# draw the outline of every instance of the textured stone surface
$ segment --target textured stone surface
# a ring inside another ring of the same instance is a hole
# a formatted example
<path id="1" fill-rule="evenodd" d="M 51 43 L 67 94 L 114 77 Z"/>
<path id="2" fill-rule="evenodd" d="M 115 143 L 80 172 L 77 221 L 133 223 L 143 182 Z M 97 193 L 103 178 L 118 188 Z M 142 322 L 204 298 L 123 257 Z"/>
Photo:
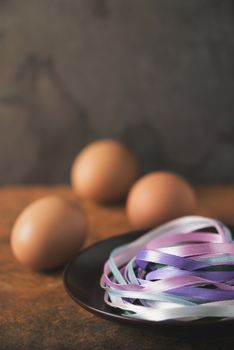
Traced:
<path id="1" fill-rule="evenodd" d="M 187 339 L 176 337 L 169 337 L 158 332 L 156 328 L 151 330 L 144 327 L 139 329 L 129 326 L 108 321 L 93 315 L 75 304 L 65 292 L 62 283 L 62 271 L 56 271 L 48 273 L 33 272 L 20 266 L 13 257 L 10 250 L 9 241 L 11 228 L 15 219 L 22 209 L 33 200 L 45 195 L 56 194 L 76 201 L 69 189 L 65 187 L 17 187 L 0 189 L 0 325 L 0 350 L 7 350 L 23 349 L 28 350 L 59 350 L 69 349 L 88 350 L 93 349 L 134 350 L 163 349 L 184 350 L 199 349 L 204 350 L 213 349 L 227 349 L 232 347 L 234 338 L 219 338 L 219 334 L 213 339 L 214 335 L 210 333 L 209 338 L 196 337 L 192 339 Z M 86 246 L 96 241 L 128 230 L 129 226 L 122 207 L 102 207 L 86 201 L 80 203 L 86 212 L 89 229 L 89 233 Z M 200 202 L 198 210 L 199 214 L 211 215 L 234 225 L 234 208 L 231 204 L 234 200 L 234 187 L 219 188 L 198 188 L 197 192 Z"/>
<path id="2" fill-rule="evenodd" d="M 9 245 L 10 231 L 14 221 L 21 210 L 33 200 L 45 195 L 54 194 L 77 201 L 67 187 L 17 187 L 0 189 L 0 326 L 0 350 L 7 350 L 23 349 L 27 350 L 36 349 L 52 350 L 73 349 L 85 350 L 96 349 L 111 349 L 115 350 L 124 349 L 133 350 L 162 349 L 189 350 L 194 349 L 207 350 L 232 348 L 234 339 L 231 335 L 227 338 L 220 337 L 219 333 L 209 335 L 209 338 L 205 337 L 185 338 L 162 334 L 155 329 L 148 329 L 144 327 L 137 329 L 128 325 L 119 324 L 99 318 L 84 310 L 75 304 L 65 292 L 62 283 L 62 271 L 56 271 L 48 273 L 33 272 L 24 268 L 17 263 L 13 257 Z M 130 228 L 125 216 L 123 208 L 119 207 L 106 207 L 98 206 L 89 202 L 80 202 L 86 214 L 89 230 L 86 246 L 100 239 L 124 232 Z M 198 214 L 203 213 L 219 218 L 233 225 L 234 211 L 233 206 L 229 204 L 234 202 L 234 187 L 218 188 L 201 188 L 197 189 L 199 200 Z"/>
<path id="3" fill-rule="evenodd" d="M 233 97 L 234 85 L 234 9 L 232 0 L 215 1 L 211 0 L 145 0 L 55 0 L 51 1 L 23 0 L 0 0 L 0 184 L 23 182 L 54 182 L 67 181 L 72 159 L 82 146 L 91 140 L 101 137 L 116 137 L 124 140 L 137 152 L 144 170 L 164 168 L 177 171 L 194 181 L 212 182 L 233 181 L 234 175 L 233 159 L 234 153 L 234 101 Z"/>

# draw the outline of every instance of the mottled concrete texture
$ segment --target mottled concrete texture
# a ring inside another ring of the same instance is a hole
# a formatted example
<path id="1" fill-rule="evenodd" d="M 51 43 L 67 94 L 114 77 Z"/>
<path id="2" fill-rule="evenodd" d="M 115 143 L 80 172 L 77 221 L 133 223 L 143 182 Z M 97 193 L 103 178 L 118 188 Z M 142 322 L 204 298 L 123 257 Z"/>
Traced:
<path id="1" fill-rule="evenodd" d="M 177 171 L 195 182 L 231 182 L 234 178 L 234 110 L 234 8 L 232 0 L 144 0 L 20 0 L 0 0 L 0 184 L 35 182 L 58 182 L 68 180 L 69 168 L 74 155 L 89 141 L 101 137 L 117 137 L 128 143 L 138 154 L 144 171 L 163 168 Z"/>
<path id="2" fill-rule="evenodd" d="M 63 286 L 61 269 L 43 273 L 29 270 L 20 265 L 13 257 L 9 243 L 9 235 L 13 224 L 16 218 L 25 206 L 42 196 L 57 195 L 77 203 L 77 199 L 69 188 L 64 186 L 28 187 L 0 188 L 0 330 L 0 350 L 7 350 L 232 350 L 234 342 L 233 327 L 233 321 L 214 323 L 214 327 L 192 328 L 189 322 L 170 328 L 155 324 L 155 326 L 150 328 L 145 326 L 134 327 L 133 325 L 115 322 L 98 317 L 78 306 L 67 294 Z M 130 226 L 126 217 L 124 207 L 118 206 L 112 206 L 106 207 L 87 200 L 79 200 L 79 204 L 85 212 L 89 231 L 85 244 L 87 246 L 98 241 L 129 230 Z M 208 214 L 212 217 L 217 217 L 227 223 L 234 224 L 234 206 L 229 204 L 234 202 L 234 185 L 218 188 L 208 187 L 196 188 L 196 193 L 199 205 L 195 214 L 201 215 Z"/>

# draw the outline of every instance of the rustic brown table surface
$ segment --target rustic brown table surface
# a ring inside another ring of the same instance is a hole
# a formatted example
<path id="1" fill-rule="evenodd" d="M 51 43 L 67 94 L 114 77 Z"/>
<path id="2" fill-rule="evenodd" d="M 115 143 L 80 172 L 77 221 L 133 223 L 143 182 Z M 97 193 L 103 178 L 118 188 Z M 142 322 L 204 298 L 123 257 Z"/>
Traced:
<path id="1" fill-rule="evenodd" d="M 33 272 L 20 266 L 12 255 L 9 245 L 10 232 L 15 219 L 22 209 L 32 201 L 45 195 L 57 194 L 67 198 L 75 199 L 69 188 L 65 187 L 21 187 L 1 188 L 0 193 L 0 349 L 75 349 L 79 350 L 86 349 L 169 349 L 222 349 L 233 346 L 234 335 L 226 338 L 204 339 L 199 337 L 191 339 L 180 338 L 159 334 L 155 330 L 143 328 L 137 329 L 131 326 L 119 324 L 97 317 L 84 310 L 73 302 L 64 290 L 62 279 L 62 271 L 56 271 L 48 273 Z M 89 233 L 86 246 L 98 240 L 120 233 L 126 232 L 130 227 L 125 216 L 123 207 L 119 206 L 109 207 L 99 206 L 83 200 L 81 204 L 87 214 Z M 234 187 L 220 187 L 205 187 L 196 189 L 199 200 L 198 214 L 209 215 L 220 219 L 229 224 L 234 224 Z"/>

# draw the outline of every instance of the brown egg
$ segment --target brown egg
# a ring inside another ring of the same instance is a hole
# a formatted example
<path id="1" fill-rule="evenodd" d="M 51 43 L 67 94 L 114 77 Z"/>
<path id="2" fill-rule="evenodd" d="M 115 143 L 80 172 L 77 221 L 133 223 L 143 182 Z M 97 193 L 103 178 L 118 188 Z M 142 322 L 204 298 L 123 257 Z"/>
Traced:
<path id="1" fill-rule="evenodd" d="M 50 196 L 35 201 L 23 210 L 17 219 L 13 227 L 11 238 L 11 247 L 14 254 L 20 263 L 28 267 L 38 269 L 44 269 L 51 268 L 62 265 L 68 261 L 81 247 L 84 241 L 85 235 L 85 221 L 83 213 L 76 205 L 56 196 Z"/>
<path id="2" fill-rule="evenodd" d="M 126 195 L 130 187 L 136 179 L 138 172 L 138 165 L 135 157 L 131 151 L 122 143 L 114 140 L 100 140 L 89 145 L 83 149 L 74 161 L 71 173 L 71 181 L 74 191 L 80 196 L 92 199 L 96 201 L 104 202 L 121 199 Z"/>
<path id="3" fill-rule="evenodd" d="M 134 228 L 142 228 L 153 227 L 178 217 L 192 214 L 194 212 L 196 201 L 194 192 L 190 185 L 181 177 L 172 173 L 166 172 L 154 172 L 140 178 L 133 186 L 131 189 L 127 199 L 127 215 L 131 223 Z"/>

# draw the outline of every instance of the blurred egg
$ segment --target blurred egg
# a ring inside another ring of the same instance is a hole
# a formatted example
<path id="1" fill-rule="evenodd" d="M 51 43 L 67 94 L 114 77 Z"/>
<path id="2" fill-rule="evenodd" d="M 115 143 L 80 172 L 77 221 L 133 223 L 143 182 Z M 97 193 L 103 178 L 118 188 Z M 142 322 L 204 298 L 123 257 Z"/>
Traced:
<path id="1" fill-rule="evenodd" d="M 73 164 L 71 174 L 71 180 L 72 186 L 77 195 L 97 201 L 105 202 L 118 200 L 126 196 L 129 189 L 135 180 L 138 174 L 138 164 L 134 155 L 123 143 L 113 140 L 99 140 L 85 147 L 78 155 Z"/>
<path id="2" fill-rule="evenodd" d="M 17 219 L 12 229 L 11 242 L 11 246 L 13 253 L 19 262 L 28 267 L 38 269 L 44 269 L 51 268 L 62 265 L 68 261 L 81 247 L 85 238 L 85 220 L 82 211 L 74 204 L 59 197 L 54 196 L 50 196 L 35 201 L 23 210 Z"/>
<path id="3" fill-rule="evenodd" d="M 189 184 L 181 177 L 172 173 L 166 172 L 155 172 L 146 175 L 141 178 L 134 184 L 129 193 L 127 200 L 127 215 L 131 224 L 135 228 L 142 228 L 153 227 L 178 217 L 192 214 L 195 210 L 196 202 L 195 193 Z"/>

